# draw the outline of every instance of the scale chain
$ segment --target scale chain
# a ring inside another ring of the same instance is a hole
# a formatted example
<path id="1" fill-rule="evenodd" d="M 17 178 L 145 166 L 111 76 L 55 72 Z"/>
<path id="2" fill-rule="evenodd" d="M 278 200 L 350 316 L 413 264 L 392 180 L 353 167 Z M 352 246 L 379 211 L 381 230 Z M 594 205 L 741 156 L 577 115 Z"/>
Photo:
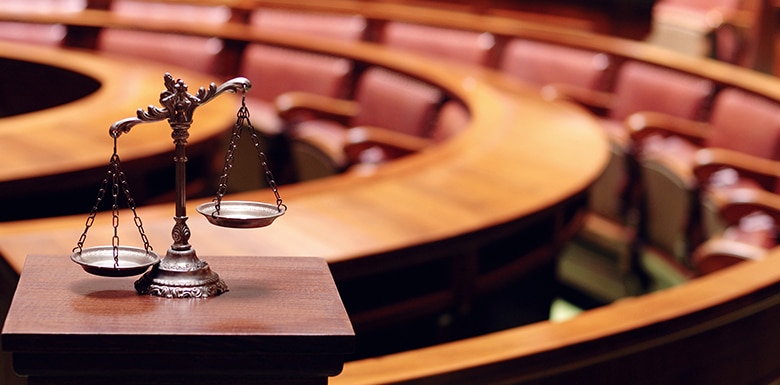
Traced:
<path id="1" fill-rule="evenodd" d="M 120 166 L 119 176 L 120 182 L 122 186 L 123 191 L 127 200 L 128 206 L 133 214 L 134 218 L 134 222 L 139 232 L 140 237 L 144 245 L 144 249 L 148 252 L 153 250 L 152 246 L 151 246 L 143 228 L 143 223 L 140 217 L 137 213 L 136 206 L 135 202 L 130 193 L 129 184 L 125 175 Z"/>
<path id="2" fill-rule="evenodd" d="M 278 188 L 267 161 L 266 154 L 262 151 L 260 139 L 249 118 L 250 114 L 246 104 L 246 89 L 243 89 L 241 106 L 237 113 L 237 118 L 232 131 L 231 138 L 226 156 L 222 174 L 220 177 L 219 187 L 215 199 L 215 210 L 212 215 L 219 215 L 221 201 L 226 192 L 229 175 L 232 169 L 235 156 L 235 151 L 240 141 L 241 133 L 245 126 L 250 133 L 252 141 L 257 153 L 259 161 L 263 168 L 266 180 L 275 195 L 277 208 L 280 212 L 283 206 L 286 208 L 278 191 Z"/>
<path id="3" fill-rule="evenodd" d="M 261 149 L 261 144 L 254 128 L 248 120 L 248 110 L 247 113 L 247 127 L 250 132 L 253 143 L 257 151 L 259 161 L 264 168 L 266 181 L 273 192 L 276 199 L 277 209 L 281 209 L 282 205 L 286 208 L 278 191 L 278 188 L 268 164 L 266 155 Z"/>
<path id="4" fill-rule="evenodd" d="M 241 108 L 238 114 L 238 118 L 232 130 L 231 137 L 227 152 L 225 158 L 225 162 L 222 173 L 219 180 L 219 185 L 215 201 L 215 208 L 214 215 L 218 215 L 220 211 L 220 207 L 221 201 L 226 192 L 229 176 L 232 169 L 235 156 L 235 151 L 240 141 L 242 127 L 241 122 Z M 243 102 L 242 103 L 242 108 L 246 108 Z"/>
<path id="5" fill-rule="evenodd" d="M 119 159 L 116 151 L 112 156 L 111 161 L 112 169 L 110 172 L 112 176 L 112 195 L 113 199 L 112 210 L 112 225 L 113 229 L 112 246 L 114 264 L 114 268 L 119 268 L 119 238 L 118 234 L 119 220 L 119 208 L 118 204 L 119 186 L 118 177 L 119 179 Z"/>
<path id="6" fill-rule="evenodd" d="M 117 136 L 114 136 L 114 152 L 111 157 L 107 177 L 104 178 L 98 192 L 96 202 L 92 208 L 86 221 L 84 230 L 72 252 L 82 252 L 84 243 L 86 242 L 87 234 L 93 224 L 101 203 L 105 196 L 110 176 L 111 180 L 111 194 L 113 199 L 112 208 L 112 225 L 113 229 L 112 244 L 112 253 L 114 261 L 114 269 L 119 267 L 119 245 L 120 240 L 118 232 L 119 222 L 119 208 L 118 199 L 121 183 L 121 190 L 125 195 L 128 205 L 134 216 L 134 222 L 138 230 L 146 252 L 153 251 L 143 228 L 143 223 L 137 213 L 135 202 L 130 193 L 129 184 L 125 175 L 121 168 L 121 162 L 118 155 L 116 147 Z"/>

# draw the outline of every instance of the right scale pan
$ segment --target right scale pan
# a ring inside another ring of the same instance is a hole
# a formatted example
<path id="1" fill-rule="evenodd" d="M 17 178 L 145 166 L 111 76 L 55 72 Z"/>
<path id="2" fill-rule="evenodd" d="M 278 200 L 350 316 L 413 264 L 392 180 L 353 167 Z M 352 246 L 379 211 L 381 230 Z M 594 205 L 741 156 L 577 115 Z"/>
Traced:
<path id="1" fill-rule="evenodd" d="M 222 201 L 219 205 L 219 210 L 216 202 L 211 202 L 199 205 L 196 209 L 199 213 L 203 214 L 211 223 L 218 226 L 236 228 L 255 228 L 268 226 L 278 217 L 284 214 L 286 207 L 283 205 L 279 206 L 267 203 L 246 201 Z"/>

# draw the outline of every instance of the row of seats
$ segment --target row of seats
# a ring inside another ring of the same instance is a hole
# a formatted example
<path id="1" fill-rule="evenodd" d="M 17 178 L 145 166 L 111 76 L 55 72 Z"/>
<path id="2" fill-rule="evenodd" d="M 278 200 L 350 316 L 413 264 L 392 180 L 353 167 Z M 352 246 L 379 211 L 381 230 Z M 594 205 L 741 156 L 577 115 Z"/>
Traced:
<path id="1" fill-rule="evenodd" d="M 149 6 L 137 1 L 101 1 L 71 0 L 56 2 L 45 0 L 11 1 L 4 6 L 10 11 L 31 12 L 76 12 L 89 8 L 107 8 L 124 15 L 152 20 L 166 20 L 173 9 L 182 18 L 209 24 L 217 24 L 239 19 L 259 28 L 290 30 L 307 33 L 316 32 L 323 23 L 328 24 L 328 36 L 344 39 L 366 39 L 396 46 L 418 50 L 424 49 L 432 54 L 454 55 L 480 65 L 490 64 L 493 59 L 490 50 L 497 43 L 491 34 L 476 35 L 459 31 L 450 31 L 419 25 L 406 26 L 390 23 L 376 31 L 367 18 L 354 15 L 340 19 L 329 17 L 319 18 L 310 14 L 311 23 L 271 12 L 249 12 L 248 16 L 240 15 L 226 6 L 175 4 L 156 4 Z M 768 0 L 706 0 L 660 0 L 652 5 L 651 28 L 645 41 L 690 54 L 715 57 L 720 60 L 764 71 L 771 71 L 775 10 L 775 4 Z M 62 26 L 29 26 L 19 29 L 15 24 L 0 28 L 0 36 L 58 45 L 64 39 Z M 435 34 L 441 40 L 450 42 L 471 40 L 476 43 L 466 49 L 458 43 L 459 49 L 425 46 L 417 37 L 421 34 Z M 590 24 L 583 20 L 563 20 L 576 28 L 584 28 L 580 24 Z M 507 12 L 516 17 L 527 18 L 533 13 Z M 550 22 L 555 18 L 547 17 L 543 22 Z"/>
<path id="2" fill-rule="evenodd" d="M 651 272 L 658 259 L 671 264 L 678 274 L 666 286 L 682 282 L 694 275 L 713 271 L 712 266 L 724 266 L 742 259 L 730 252 L 716 253 L 713 244 L 726 245 L 721 236 L 748 242 L 765 250 L 776 244 L 772 213 L 765 213 L 761 232 L 740 227 L 739 218 L 724 218 L 722 212 L 728 205 L 721 192 L 719 202 L 715 204 L 713 187 L 759 187 L 766 178 L 748 166 L 780 158 L 780 103 L 741 89 L 719 85 L 709 79 L 634 61 L 621 64 L 615 72 L 614 86 L 609 94 L 574 92 L 568 89 L 553 89 L 549 94 L 578 101 L 597 111 L 613 147 L 612 160 L 606 172 L 591 190 L 591 215 L 579 236 L 582 242 L 615 257 L 627 284 L 621 294 L 642 292 L 647 289 L 637 285 L 643 277 L 630 276 L 639 264 Z M 740 214 L 753 216 L 749 223 L 756 223 L 757 213 L 771 209 L 754 205 L 751 211 L 743 201 Z M 774 179 L 779 169 L 775 164 L 762 168 Z M 713 151 L 719 154 L 717 162 L 703 163 Z M 713 237 L 717 238 L 696 251 L 701 243 Z M 763 189 L 774 189 L 764 181 Z"/>

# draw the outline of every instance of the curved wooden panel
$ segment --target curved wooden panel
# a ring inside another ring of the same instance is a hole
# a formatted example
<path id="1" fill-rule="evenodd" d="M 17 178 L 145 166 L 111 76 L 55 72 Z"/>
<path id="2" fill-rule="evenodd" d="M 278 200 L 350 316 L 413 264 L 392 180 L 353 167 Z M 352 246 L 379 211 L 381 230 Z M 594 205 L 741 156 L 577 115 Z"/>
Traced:
<path id="1" fill-rule="evenodd" d="M 470 339 L 368 360 L 347 363 L 342 374 L 331 380 L 333 384 L 569 384 L 582 382 L 604 384 L 765 384 L 780 376 L 776 358 L 780 352 L 780 333 L 774 325 L 780 313 L 780 285 L 777 278 L 780 261 L 777 250 L 764 262 L 742 264 L 671 289 L 625 300 L 586 312 L 570 320 L 559 323 L 543 322 Z"/>
<path id="2" fill-rule="evenodd" d="M 75 102 L 48 109 L 2 119 L 3 128 L 0 132 L 4 167 L 0 170 L 0 181 L 10 181 L 107 165 L 111 153 L 112 139 L 107 132 L 111 124 L 121 119 L 134 116 L 136 110 L 150 104 L 159 105 L 158 95 L 164 88 L 163 75 L 170 71 L 174 77 L 184 79 L 194 90 L 216 80 L 194 72 L 148 62 L 136 61 L 124 58 L 120 61 L 107 56 L 77 51 L 0 42 L 0 49 L 5 57 L 42 64 L 65 69 L 86 75 L 99 83 L 99 88 L 93 93 Z M 124 158 L 129 160 L 171 150 L 170 130 L 164 122 L 134 130 L 133 134 L 122 138 L 119 144 Z M 227 97 L 204 106 L 191 137 L 192 143 L 207 138 L 232 125 L 235 100 Z M 33 90 L 42 93 L 57 92 L 56 89 Z"/>
<path id="3" fill-rule="evenodd" d="M 14 219 L 24 214 L 33 214 L 30 205 L 40 205 L 38 215 L 63 215 L 62 194 L 74 190 L 91 195 L 80 211 L 88 210 L 94 202 L 99 184 L 107 169 L 113 145 L 108 129 L 115 121 L 134 116 L 137 109 L 159 104 L 159 93 L 164 90 L 163 75 L 167 72 L 186 81 L 194 88 L 207 85 L 215 80 L 194 72 L 153 63 L 125 59 L 119 60 L 104 56 L 71 50 L 4 43 L 0 43 L 0 50 L 5 58 L 36 63 L 82 74 L 97 83 L 97 89 L 80 99 L 54 107 L 0 119 L 0 152 L 3 166 L 0 170 L 0 198 L 18 204 L 0 214 L 0 220 Z M 173 146 L 169 127 L 164 121 L 139 127 L 119 139 L 118 146 L 122 160 L 129 169 L 140 173 L 152 165 L 133 164 L 159 156 L 170 160 Z M 213 147 L 215 136 L 231 127 L 238 104 L 234 96 L 227 96 L 203 107 L 191 131 L 192 156 L 196 157 Z M 7 90 L 3 92 L 36 93 L 44 94 L 58 92 L 52 83 L 51 88 Z M 34 186 L 57 186 L 47 195 L 39 196 Z M 137 200 L 147 196 L 141 190 L 153 190 L 156 186 L 146 186 L 139 180 Z"/>

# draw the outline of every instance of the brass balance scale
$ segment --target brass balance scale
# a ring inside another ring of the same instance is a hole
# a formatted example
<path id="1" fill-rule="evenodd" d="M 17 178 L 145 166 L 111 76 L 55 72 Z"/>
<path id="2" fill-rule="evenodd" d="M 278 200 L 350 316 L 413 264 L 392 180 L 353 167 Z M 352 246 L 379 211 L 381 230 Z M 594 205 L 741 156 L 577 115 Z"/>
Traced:
<path id="1" fill-rule="evenodd" d="M 207 90 L 201 87 L 195 95 L 189 94 L 187 84 L 167 73 L 164 77 L 165 90 L 160 95 L 161 108 L 150 106 L 146 110 L 138 109 L 136 117 L 123 119 L 114 123 L 108 131 L 114 142 L 108 170 L 97 195 L 97 201 L 88 216 L 84 230 L 71 254 L 71 259 L 90 274 L 109 277 L 124 277 L 144 274 L 133 284 L 138 293 L 170 298 L 184 298 L 216 296 L 229 290 L 218 274 L 212 271 L 207 263 L 199 258 L 189 242 L 190 230 L 187 224 L 185 180 L 187 159 L 185 149 L 195 109 L 225 92 L 242 93 L 242 104 L 238 112 L 215 199 L 196 208 L 211 223 L 218 226 L 236 228 L 257 228 L 267 226 L 286 212 L 286 206 L 282 201 L 257 135 L 249 120 L 249 113 L 245 101 L 246 93 L 251 87 L 249 80 L 242 77 L 232 79 L 218 86 L 211 82 Z M 163 259 L 153 250 L 146 236 L 118 156 L 117 146 L 118 138 L 137 124 L 160 121 L 167 118 L 175 146 L 175 183 L 176 195 L 174 225 L 172 231 L 173 242 Z M 276 197 L 276 204 L 242 201 L 222 201 L 234 160 L 234 153 L 244 129 L 249 131 L 268 182 Z M 84 247 L 88 232 L 94 222 L 99 206 L 108 190 L 112 197 L 113 236 L 111 246 Z M 124 193 L 144 247 L 120 246 L 118 233 L 119 217 L 118 195 Z"/>

